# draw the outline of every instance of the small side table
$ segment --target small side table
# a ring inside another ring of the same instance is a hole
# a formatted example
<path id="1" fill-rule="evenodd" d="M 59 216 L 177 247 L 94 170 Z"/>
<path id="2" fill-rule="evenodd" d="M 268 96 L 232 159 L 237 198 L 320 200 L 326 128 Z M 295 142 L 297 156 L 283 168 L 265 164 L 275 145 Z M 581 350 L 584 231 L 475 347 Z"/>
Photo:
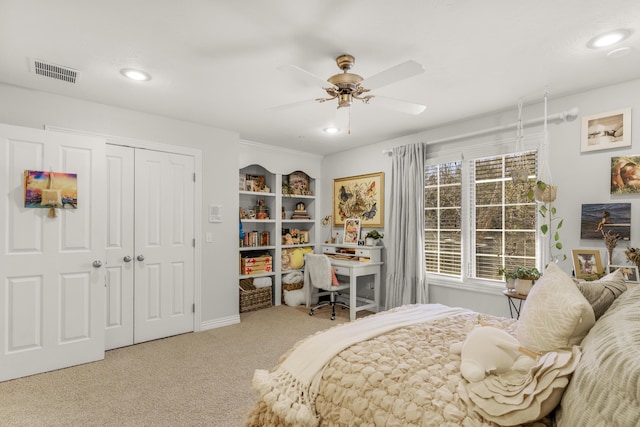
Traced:
<path id="1" fill-rule="evenodd" d="M 512 291 L 507 289 L 502 292 L 507 297 L 508 301 L 511 318 L 514 318 L 514 311 L 516 315 L 515 319 L 519 319 L 520 312 L 523 302 L 527 297 L 527 295 L 520 294 L 514 291 Z"/>

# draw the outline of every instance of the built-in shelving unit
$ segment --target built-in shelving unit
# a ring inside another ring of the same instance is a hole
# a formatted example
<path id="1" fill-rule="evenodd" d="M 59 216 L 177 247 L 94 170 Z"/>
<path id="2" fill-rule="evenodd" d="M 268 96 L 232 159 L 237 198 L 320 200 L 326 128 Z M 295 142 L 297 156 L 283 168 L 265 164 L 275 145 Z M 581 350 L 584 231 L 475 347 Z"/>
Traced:
<path id="1" fill-rule="evenodd" d="M 272 277 L 273 282 L 272 291 L 273 305 L 281 305 L 282 276 L 295 271 L 302 271 L 303 268 L 296 269 L 283 266 L 283 252 L 287 257 L 293 249 L 304 248 L 314 249 L 316 245 L 317 212 L 316 197 L 316 179 L 308 176 L 304 171 L 297 170 L 284 173 L 276 173 L 261 165 L 253 164 L 239 168 L 239 195 L 240 219 L 245 236 L 249 233 L 254 236 L 239 242 L 239 251 L 241 260 L 239 280 L 250 277 Z M 270 254 L 272 261 L 271 271 L 257 271 L 249 274 L 242 270 L 242 257 Z M 268 244 L 265 244 L 265 236 L 268 236 Z M 257 186 L 255 181 L 260 181 Z M 255 176 L 255 180 L 249 179 Z"/>

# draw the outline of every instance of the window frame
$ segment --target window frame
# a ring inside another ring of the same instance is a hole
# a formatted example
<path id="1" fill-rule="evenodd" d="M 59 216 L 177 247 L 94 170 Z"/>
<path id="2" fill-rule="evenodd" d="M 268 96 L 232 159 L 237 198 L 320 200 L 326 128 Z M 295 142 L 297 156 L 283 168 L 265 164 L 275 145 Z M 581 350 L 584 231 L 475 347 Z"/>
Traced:
<path id="1" fill-rule="evenodd" d="M 471 263 L 475 254 L 472 245 L 475 240 L 475 224 L 471 225 L 471 221 L 475 219 L 471 212 L 475 207 L 475 203 L 471 203 L 471 163 L 479 159 L 493 157 L 504 157 L 517 154 L 516 150 L 505 150 L 501 152 L 492 152 L 488 154 L 482 154 L 480 149 L 476 155 L 461 155 L 461 190 L 462 194 L 461 199 L 462 206 L 461 219 L 461 269 L 460 276 L 425 271 L 430 284 L 458 289 L 464 289 L 484 293 L 495 294 L 497 289 L 504 290 L 504 281 L 486 278 L 471 277 L 476 267 Z M 536 205 L 535 228 L 535 265 L 539 266 L 540 260 L 541 237 L 538 231 L 540 221 Z M 434 157 L 429 159 L 425 167 L 450 163 L 457 160 L 443 157 Z M 537 147 L 525 147 L 524 152 L 536 151 L 538 157 Z M 425 254 L 425 265 L 426 263 L 426 251 Z M 540 158 L 536 157 L 538 163 Z"/>

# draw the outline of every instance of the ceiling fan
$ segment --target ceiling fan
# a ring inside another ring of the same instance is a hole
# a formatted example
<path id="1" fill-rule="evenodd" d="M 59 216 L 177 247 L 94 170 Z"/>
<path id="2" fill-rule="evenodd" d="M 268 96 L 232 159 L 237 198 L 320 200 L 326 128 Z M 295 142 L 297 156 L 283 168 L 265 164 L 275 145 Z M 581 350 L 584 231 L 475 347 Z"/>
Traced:
<path id="1" fill-rule="evenodd" d="M 321 84 L 322 89 L 327 93 L 328 97 L 316 98 L 315 101 L 322 103 L 338 99 L 338 109 L 351 106 L 355 99 L 367 104 L 374 98 L 381 101 L 380 106 L 406 113 L 416 115 L 421 113 L 427 108 L 423 105 L 391 98 L 368 94 L 373 90 L 405 79 L 420 74 L 425 71 L 421 64 L 411 60 L 404 62 L 365 79 L 359 75 L 350 72 L 355 63 L 355 57 L 348 54 L 342 54 L 336 58 L 336 64 L 343 72 L 334 75 L 325 80 L 299 67 L 292 65 L 279 67 L 280 70 L 301 77 L 306 81 L 314 84 Z M 278 108 L 286 108 L 300 104 L 296 103 L 283 106 Z M 327 81 L 331 86 L 326 87 Z"/>

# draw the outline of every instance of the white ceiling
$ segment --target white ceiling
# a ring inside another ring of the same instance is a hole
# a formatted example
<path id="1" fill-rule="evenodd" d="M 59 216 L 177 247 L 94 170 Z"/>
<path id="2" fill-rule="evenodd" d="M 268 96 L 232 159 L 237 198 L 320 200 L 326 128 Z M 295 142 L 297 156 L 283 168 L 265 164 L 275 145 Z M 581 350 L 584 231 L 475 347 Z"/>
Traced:
<path id="1" fill-rule="evenodd" d="M 441 124 L 493 111 L 516 108 L 518 101 L 539 102 L 546 88 L 550 98 L 640 77 L 640 0 L 398 0 L 107 0 L 0 0 L 0 82 L 238 131 L 242 139 L 323 154 L 335 152 L 418 132 Z M 295 108 L 272 111 L 273 107 L 310 100 L 326 95 L 319 86 L 309 85 L 277 69 L 291 63 L 325 79 L 339 72 L 334 59 L 343 52 L 357 57 L 352 71 L 366 78 L 409 59 L 424 65 L 425 73 L 375 90 L 375 94 L 426 105 L 426 111 L 415 116 L 379 107 L 375 98 L 367 105 L 357 102 L 351 108 L 351 135 L 328 136 L 320 131 L 335 119 L 337 102 L 303 102 Z M 634 31 L 620 46 L 632 47 L 630 54 L 616 58 L 606 57 L 608 49 L 594 50 L 585 45 L 597 33 L 621 27 Z M 74 85 L 33 74 L 29 64 L 30 57 L 80 70 L 80 80 Z M 148 83 L 126 80 L 118 71 L 126 67 L 143 69 L 154 77 Z"/>

